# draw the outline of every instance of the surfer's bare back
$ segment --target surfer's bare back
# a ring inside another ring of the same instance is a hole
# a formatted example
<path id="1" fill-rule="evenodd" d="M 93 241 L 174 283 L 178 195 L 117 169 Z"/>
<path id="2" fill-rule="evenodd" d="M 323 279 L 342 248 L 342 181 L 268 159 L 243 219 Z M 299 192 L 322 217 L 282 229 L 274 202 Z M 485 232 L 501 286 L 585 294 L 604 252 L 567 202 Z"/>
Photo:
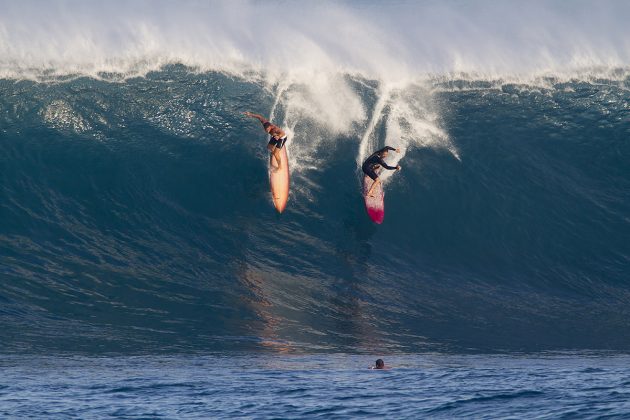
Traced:
<path id="1" fill-rule="evenodd" d="M 280 170 L 282 165 L 281 160 L 280 151 L 284 145 L 287 139 L 286 133 L 280 128 L 272 123 L 260 114 L 256 114 L 248 111 L 243 113 L 244 115 L 258 119 L 262 124 L 264 129 L 271 137 L 268 143 L 267 147 L 271 154 L 276 160 L 278 165 L 277 170 Z"/>

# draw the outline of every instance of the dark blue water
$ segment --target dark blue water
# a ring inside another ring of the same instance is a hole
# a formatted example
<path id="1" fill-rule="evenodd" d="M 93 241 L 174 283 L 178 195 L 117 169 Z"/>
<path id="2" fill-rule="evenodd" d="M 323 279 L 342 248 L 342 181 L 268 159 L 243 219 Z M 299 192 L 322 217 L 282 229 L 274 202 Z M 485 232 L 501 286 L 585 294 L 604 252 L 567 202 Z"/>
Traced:
<path id="1" fill-rule="evenodd" d="M 602 350 L 630 350 L 629 308 L 630 240 L 630 110 L 629 79 L 582 82 L 547 81 L 546 87 L 457 80 L 426 82 L 391 98 L 385 107 L 378 109 L 379 83 L 348 77 L 348 83 L 364 101 L 365 121 L 350 124 L 351 132 L 334 133 L 310 118 L 294 119 L 291 87 L 275 96 L 257 84 L 214 73 L 194 73 L 183 67 L 174 67 L 121 83 L 82 78 L 53 83 L 5 80 L 0 83 L 2 113 L 0 230 L 1 278 L 0 342 L 3 352 L 151 352 L 285 349 L 299 351 L 356 352 Z M 244 108 L 272 112 L 291 129 L 292 192 L 286 212 L 279 216 L 270 205 L 263 133 L 258 124 L 239 115 Z M 403 146 L 402 171 L 386 180 L 386 222 L 374 226 L 364 212 L 356 161 L 362 142 Z M 407 128 L 418 123 L 439 127 L 441 134 Z"/>

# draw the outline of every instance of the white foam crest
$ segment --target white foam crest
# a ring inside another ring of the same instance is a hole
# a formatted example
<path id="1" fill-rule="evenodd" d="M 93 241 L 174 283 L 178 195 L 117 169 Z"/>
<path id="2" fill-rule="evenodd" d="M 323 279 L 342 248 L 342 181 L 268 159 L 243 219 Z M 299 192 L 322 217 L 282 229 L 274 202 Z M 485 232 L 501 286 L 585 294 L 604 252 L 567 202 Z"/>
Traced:
<path id="1" fill-rule="evenodd" d="M 380 121 L 383 115 L 383 112 L 389 100 L 390 92 L 388 88 L 379 87 L 378 98 L 372 111 L 372 115 L 369 121 L 360 141 L 359 150 L 356 161 L 357 166 L 361 166 L 363 161 L 378 148 L 378 142 L 375 134 L 375 130 L 379 121 Z"/>
<path id="2" fill-rule="evenodd" d="M 386 160 L 392 166 L 397 165 L 405 155 L 408 149 L 412 147 L 430 147 L 445 148 L 451 152 L 455 158 L 460 159 L 456 148 L 449 139 L 448 134 L 439 127 L 438 114 L 434 109 L 429 88 L 423 84 L 412 83 L 399 86 L 389 86 L 381 88 L 381 94 L 374 108 L 374 112 L 361 140 L 357 160 L 357 166 L 360 166 L 367 157 L 376 150 L 386 145 L 396 148 L 399 152 L 391 152 Z M 385 133 L 384 144 L 379 144 L 375 132 L 377 125 L 381 120 L 385 127 Z M 385 182 L 394 172 L 384 170 L 380 178 Z"/>
<path id="3" fill-rule="evenodd" d="M 274 87 L 267 86 L 268 90 L 275 92 L 275 99 L 270 114 L 270 119 L 281 125 L 289 137 L 288 146 L 290 153 L 290 163 L 293 171 L 310 170 L 318 169 L 319 165 L 317 157 L 319 148 L 328 145 L 341 135 L 350 135 L 355 123 L 365 120 L 365 111 L 360 98 L 347 82 L 343 74 L 325 73 L 314 73 L 307 77 L 310 83 L 301 82 L 301 77 L 295 79 L 288 77 Z"/>
<path id="4" fill-rule="evenodd" d="M 630 60 L 630 2 L 619 0 L 557 2 L 553 1 L 456 1 L 345 2 L 273 1 L 263 2 L 239 0 L 206 2 L 196 1 L 137 0 L 133 2 L 84 0 L 22 1 L 0 0 L 0 76 L 7 78 L 37 78 L 71 74 L 85 74 L 97 77 L 103 73 L 141 75 L 169 63 L 180 63 L 203 70 L 218 70 L 241 74 L 250 71 L 263 71 L 280 78 L 289 73 L 304 77 L 319 72 L 359 73 L 368 78 L 399 82 L 424 75 L 447 74 L 477 74 L 484 78 L 578 72 L 593 68 L 629 67 Z"/>
<path id="5" fill-rule="evenodd" d="M 331 135 L 348 134 L 353 122 L 365 119 L 365 112 L 361 100 L 348 84 L 342 74 L 315 73 L 301 80 L 308 80 L 308 83 L 294 83 L 291 90 L 287 91 L 286 100 L 291 106 L 286 117 L 297 117 L 310 120 L 318 125 L 325 125 Z"/>
<path id="6" fill-rule="evenodd" d="M 395 161 L 414 145 L 444 146 L 457 155 L 446 134 L 440 131 L 435 112 L 431 111 L 430 93 L 416 81 L 458 77 L 487 80 L 542 81 L 548 75 L 589 77 L 630 68 L 630 2 L 621 0 L 573 1 L 569 4 L 558 1 L 415 1 L 379 2 L 349 1 L 337 2 L 228 0 L 224 1 L 111 0 L 106 2 L 94 0 L 11 1 L 0 0 L 0 77 L 43 80 L 68 75 L 86 75 L 99 78 L 140 76 L 167 64 L 180 63 L 200 71 L 220 71 L 265 84 L 277 97 L 273 112 L 280 107 L 283 112 L 282 124 L 291 134 L 291 160 L 294 168 L 317 168 L 316 151 L 337 135 L 350 133 L 357 125 L 367 124 L 359 146 L 357 164 L 378 145 L 374 131 L 382 121 L 386 124 L 386 142 L 402 149 L 401 155 L 391 154 Z M 348 73 L 379 82 L 378 100 L 369 121 L 360 97 L 346 81 Z"/>

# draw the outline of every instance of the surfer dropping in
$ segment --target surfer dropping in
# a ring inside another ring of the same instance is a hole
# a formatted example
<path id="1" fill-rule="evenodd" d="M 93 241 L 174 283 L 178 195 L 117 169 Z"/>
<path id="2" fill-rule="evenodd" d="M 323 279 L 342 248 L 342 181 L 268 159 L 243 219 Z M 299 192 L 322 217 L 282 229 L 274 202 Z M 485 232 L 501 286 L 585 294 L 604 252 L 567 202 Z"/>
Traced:
<path id="1" fill-rule="evenodd" d="M 249 112 L 243 112 L 246 116 L 258 119 L 262 124 L 265 131 L 271 136 L 267 147 L 270 152 L 271 156 L 275 157 L 278 166 L 276 170 L 280 170 L 282 168 L 280 152 L 287 139 L 287 135 L 282 129 L 271 123 L 261 115 Z"/>
<path id="2" fill-rule="evenodd" d="M 362 171 L 374 181 L 367 194 L 368 196 L 372 197 L 372 192 L 377 184 L 381 182 L 376 171 L 381 167 L 390 170 L 400 170 L 402 166 L 398 165 L 393 167 L 386 164 L 383 159 L 388 156 L 389 151 L 393 150 L 399 153 L 401 149 L 395 149 L 389 146 L 385 146 L 385 147 L 377 151 L 367 158 L 362 165 Z"/>

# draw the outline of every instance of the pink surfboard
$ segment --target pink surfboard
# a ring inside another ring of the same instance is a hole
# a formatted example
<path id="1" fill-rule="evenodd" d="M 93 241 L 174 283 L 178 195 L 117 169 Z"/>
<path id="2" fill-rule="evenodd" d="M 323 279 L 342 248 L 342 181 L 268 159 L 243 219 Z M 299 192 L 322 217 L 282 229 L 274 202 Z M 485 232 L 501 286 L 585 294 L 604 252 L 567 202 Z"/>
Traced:
<path id="1" fill-rule="evenodd" d="M 275 207 L 279 213 L 283 212 L 287 204 L 289 193 L 289 172 L 288 159 L 285 145 L 280 151 L 282 166 L 281 170 L 277 170 L 277 160 L 271 155 L 269 165 L 269 177 L 273 202 Z"/>
<path id="2" fill-rule="evenodd" d="M 372 221 L 378 224 L 382 223 L 384 219 L 384 192 L 382 186 L 382 182 L 377 185 L 372 192 L 373 197 L 368 196 L 367 194 L 374 181 L 368 176 L 364 176 L 363 183 L 363 194 L 366 208 L 368 215 Z"/>

